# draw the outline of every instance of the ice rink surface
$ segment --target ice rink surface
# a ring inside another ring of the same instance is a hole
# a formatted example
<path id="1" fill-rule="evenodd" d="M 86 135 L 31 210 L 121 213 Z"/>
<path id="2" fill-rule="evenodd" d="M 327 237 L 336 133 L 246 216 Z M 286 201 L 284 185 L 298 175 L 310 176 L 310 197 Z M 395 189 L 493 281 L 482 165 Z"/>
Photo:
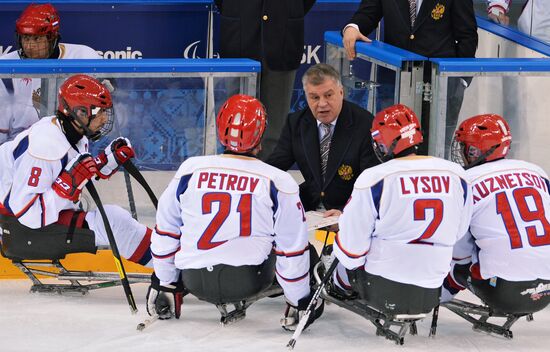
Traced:
<path id="1" fill-rule="evenodd" d="M 135 352 L 190 351 L 233 351 L 238 352 L 255 351 L 286 351 L 286 345 L 292 334 L 283 330 L 278 323 L 286 306 L 282 297 L 262 299 L 248 309 L 246 319 L 229 326 L 222 327 L 219 323 L 220 314 L 214 306 L 190 296 L 184 298 L 181 320 L 157 321 L 142 332 L 136 330 L 137 324 L 148 318 L 145 306 L 147 284 L 133 284 L 132 288 L 139 308 L 138 315 L 131 315 L 121 286 L 92 291 L 87 295 L 55 295 L 28 293 L 32 283 L 28 280 L 0 280 L 0 352 L 130 351 Z M 322 351 L 360 352 L 384 351 L 550 351 L 550 307 L 536 314 L 532 323 L 522 319 L 512 327 L 514 338 L 510 340 L 473 331 L 470 324 L 444 308 L 440 310 L 437 338 L 427 338 L 431 315 L 418 324 L 419 335 L 415 336 L 407 335 L 404 346 L 397 346 L 392 342 L 376 335 L 374 326 L 364 318 L 334 305 L 328 305 L 323 316 L 304 332 L 298 341 L 295 351 L 317 352 Z M 126 189 L 120 174 L 111 181 L 97 184 L 104 204 L 115 203 L 127 207 Z M 154 209 L 140 186 L 134 183 L 134 192 L 140 220 L 150 226 L 154 223 Z M 159 197 L 174 173 L 155 173 L 145 174 L 155 192 Z M 473 302 L 478 302 L 470 293 L 462 293 L 457 297 Z"/>
<path id="2" fill-rule="evenodd" d="M 282 297 L 262 299 L 250 307 L 244 320 L 225 327 L 219 324 L 219 313 L 214 306 L 189 296 L 184 299 L 181 319 L 155 322 L 142 332 L 136 330 L 137 324 L 148 318 L 145 307 L 146 284 L 133 284 L 133 291 L 139 307 L 137 315 L 131 314 L 120 286 L 92 291 L 87 295 L 72 295 L 66 296 L 29 293 L 30 280 L 2 280 L 0 284 L 0 351 L 6 352 L 119 351 L 147 352 L 158 351 L 233 351 L 237 352 L 254 351 L 284 351 L 291 334 L 281 329 L 278 323 L 285 305 Z M 376 335 L 373 325 L 362 317 L 333 305 L 328 305 L 323 316 L 304 332 L 298 341 L 294 351 L 462 351 L 548 351 L 550 343 L 550 308 L 535 314 L 535 320 L 531 322 L 522 319 L 513 326 L 514 338 L 510 340 L 473 331 L 471 325 L 444 308 L 440 310 L 439 324 L 436 338 L 427 338 L 431 315 L 418 324 L 419 336 L 406 335 L 404 346 L 399 346 Z M 473 299 L 468 293 L 461 298 Z"/>

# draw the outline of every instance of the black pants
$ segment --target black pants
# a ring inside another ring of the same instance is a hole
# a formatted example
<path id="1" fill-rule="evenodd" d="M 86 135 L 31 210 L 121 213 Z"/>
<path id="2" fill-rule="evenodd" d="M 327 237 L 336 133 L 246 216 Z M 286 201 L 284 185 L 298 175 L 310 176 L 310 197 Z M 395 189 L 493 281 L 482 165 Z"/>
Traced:
<path id="1" fill-rule="evenodd" d="M 414 285 L 397 282 L 367 272 L 362 269 L 347 270 L 353 290 L 359 293 L 360 297 L 366 301 L 370 306 L 387 315 L 428 313 L 439 304 L 440 288 L 426 288 Z"/>
<path id="2" fill-rule="evenodd" d="M 272 253 L 262 264 L 256 265 L 252 265 L 234 266 L 222 264 L 216 265 L 210 268 L 192 269 L 186 269 L 182 270 L 182 277 L 184 285 L 193 295 L 200 299 L 214 304 L 229 303 L 233 303 L 248 299 L 258 294 L 270 286 L 273 282 L 275 274 L 275 267 L 276 257 Z"/>
<path id="3" fill-rule="evenodd" d="M 64 259 L 67 254 L 74 253 L 90 253 L 95 254 L 97 250 L 94 232 L 88 229 L 87 225 L 83 226 L 75 226 L 72 220 L 76 221 L 79 216 L 83 212 L 72 212 L 75 216 L 70 217 L 70 224 L 67 226 L 62 224 L 54 223 L 38 229 L 32 229 L 22 225 L 14 216 L 0 215 L 0 226 L 3 230 L 2 249 L 2 255 L 9 259 L 18 261 L 23 260 L 53 260 Z"/>
<path id="4" fill-rule="evenodd" d="M 510 281 L 499 278 L 484 280 L 479 280 L 472 277 L 469 269 L 469 265 L 456 265 L 454 271 L 454 275 L 458 283 L 466 287 L 496 312 L 510 314 L 527 314 L 536 312 L 541 310 L 550 304 L 550 280 L 544 280 L 540 279 L 528 281 Z"/>
<path id="5" fill-rule="evenodd" d="M 464 83 L 466 81 L 471 82 L 471 78 L 452 77 L 448 77 L 446 117 L 445 126 L 445 158 L 449 158 L 450 146 L 456 129 L 459 116 L 464 97 L 466 87 Z M 421 128 L 424 137 L 424 141 L 419 149 L 421 154 L 427 154 L 428 150 L 429 131 L 430 109 L 432 103 L 423 101 L 422 105 Z M 433 88 L 433 83 L 431 80 L 431 64 L 429 63 L 424 66 L 424 82 L 432 82 L 432 90 Z M 433 135 L 432 139 L 436 137 Z"/>

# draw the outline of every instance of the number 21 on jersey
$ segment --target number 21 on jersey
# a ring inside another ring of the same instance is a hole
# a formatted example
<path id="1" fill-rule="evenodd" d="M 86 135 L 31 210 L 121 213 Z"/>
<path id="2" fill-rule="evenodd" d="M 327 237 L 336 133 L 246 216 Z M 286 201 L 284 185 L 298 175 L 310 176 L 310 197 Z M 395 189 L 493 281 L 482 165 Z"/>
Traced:
<path id="1" fill-rule="evenodd" d="M 214 237 L 230 214 L 232 197 L 231 193 L 221 192 L 210 192 L 204 194 L 202 198 L 202 214 L 208 214 L 212 213 L 212 207 L 213 203 L 218 203 L 218 210 L 209 224 L 201 236 L 197 244 L 197 249 L 206 250 L 214 248 L 226 242 L 226 240 L 222 241 L 213 241 Z M 243 194 L 237 197 L 238 201 L 237 211 L 240 217 L 240 236 L 250 236 L 251 232 L 251 216 L 252 194 Z"/>

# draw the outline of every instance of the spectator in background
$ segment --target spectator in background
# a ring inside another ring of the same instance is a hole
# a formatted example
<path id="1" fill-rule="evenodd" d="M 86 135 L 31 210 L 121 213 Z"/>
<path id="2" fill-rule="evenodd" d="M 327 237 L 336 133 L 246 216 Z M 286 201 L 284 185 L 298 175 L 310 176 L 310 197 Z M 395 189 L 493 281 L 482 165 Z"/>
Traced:
<path id="1" fill-rule="evenodd" d="M 289 114 L 275 150 L 268 159 L 266 163 L 286 171 L 296 162 L 305 180 L 300 186 L 300 196 L 305 210 L 326 210 L 325 216 L 340 215 L 353 189 L 354 182 L 362 171 L 379 163 L 373 151 L 370 130 L 373 118 L 371 113 L 352 103 L 344 100 L 340 74 L 332 67 L 326 64 L 318 64 L 309 68 L 303 76 L 302 81 L 308 105 L 306 109 Z"/>
<path id="2" fill-rule="evenodd" d="M 527 0 L 524 4 L 520 17 L 518 19 L 518 29 L 527 34 L 547 42 L 550 43 L 550 0 Z M 488 17 L 495 22 L 500 24 L 509 25 L 510 20 L 508 14 L 510 8 L 511 0 L 487 0 Z"/>
<path id="3" fill-rule="evenodd" d="M 88 46 L 73 44 L 59 43 L 60 37 L 59 31 L 60 25 L 60 19 L 56 10 L 51 4 L 30 4 L 21 14 L 16 23 L 16 34 L 18 50 L 2 55 L 0 59 L 8 60 L 29 59 L 101 59 L 97 52 Z M 17 134 L 39 120 L 40 114 L 40 99 L 41 79 L 17 78 L 14 79 L 4 79 L 0 81 L 0 101 L 3 105 L 0 118 L 0 144 L 13 138 Z"/>
<path id="4" fill-rule="evenodd" d="M 314 4 L 316 0 L 294 0 L 290 1 L 274 0 L 214 0 L 221 14 L 220 19 L 220 57 L 225 58 L 248 58 L 261 61 L 262 65 L 260 88 L 260 100 L 264 105 L 269 118 L 269 123 L 262 144 L 262 150 L 258 156 L 264 160 L 268 157 L 275 147 L 283 126 L 284 120 L 290 109 L 290 105 L 296 72 L 302 57 L 304 45 L 304 17 Z"/>
<path id="5" fill-rule="evenodd" d="M 355 44 L 357 40 L 370 42 L 367 36 L 375 29 L 382 18 L 384 18 L 384 42 L 427 57 L 456 57 L 463 58 L 474 57 L 478 42 L 477 27 L 472 0 L 412 0 L 404 1 L 362 0 L 361 4 L 349 23 L 343 30 L 343 43 L 349 58 L 354 59 L 356 55 L 355 50 Z M 449 78 L 447 100 L 447 115 L 446 146 L 448 148 L 455 129 L 463 99 L 464 91 L 469 82 L 461 78 Z M 427 136 L 429 118 L 428 114 L 424 114 L 421 123 L 424 136 Z M 428 67 L 424 67 L 424 81 L 428 83 L 431 79 L 431 71 Z"/>

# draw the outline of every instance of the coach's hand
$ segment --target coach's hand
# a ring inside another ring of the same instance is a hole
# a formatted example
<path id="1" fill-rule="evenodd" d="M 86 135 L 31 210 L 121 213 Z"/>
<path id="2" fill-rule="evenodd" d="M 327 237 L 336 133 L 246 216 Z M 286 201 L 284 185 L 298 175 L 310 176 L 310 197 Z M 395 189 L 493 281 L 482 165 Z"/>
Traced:
<path id="1" fill-rule="evenodd" d="M 372 42 L 369 38 L 361 34 L 359 30 L 352 26 L 348 26 L 343 33 L 343 42 L 345 50 L 349 59 L 351 60 L 355 59 L 356 55 L 355 45 L 357 40 L 368 42 Z"/>

